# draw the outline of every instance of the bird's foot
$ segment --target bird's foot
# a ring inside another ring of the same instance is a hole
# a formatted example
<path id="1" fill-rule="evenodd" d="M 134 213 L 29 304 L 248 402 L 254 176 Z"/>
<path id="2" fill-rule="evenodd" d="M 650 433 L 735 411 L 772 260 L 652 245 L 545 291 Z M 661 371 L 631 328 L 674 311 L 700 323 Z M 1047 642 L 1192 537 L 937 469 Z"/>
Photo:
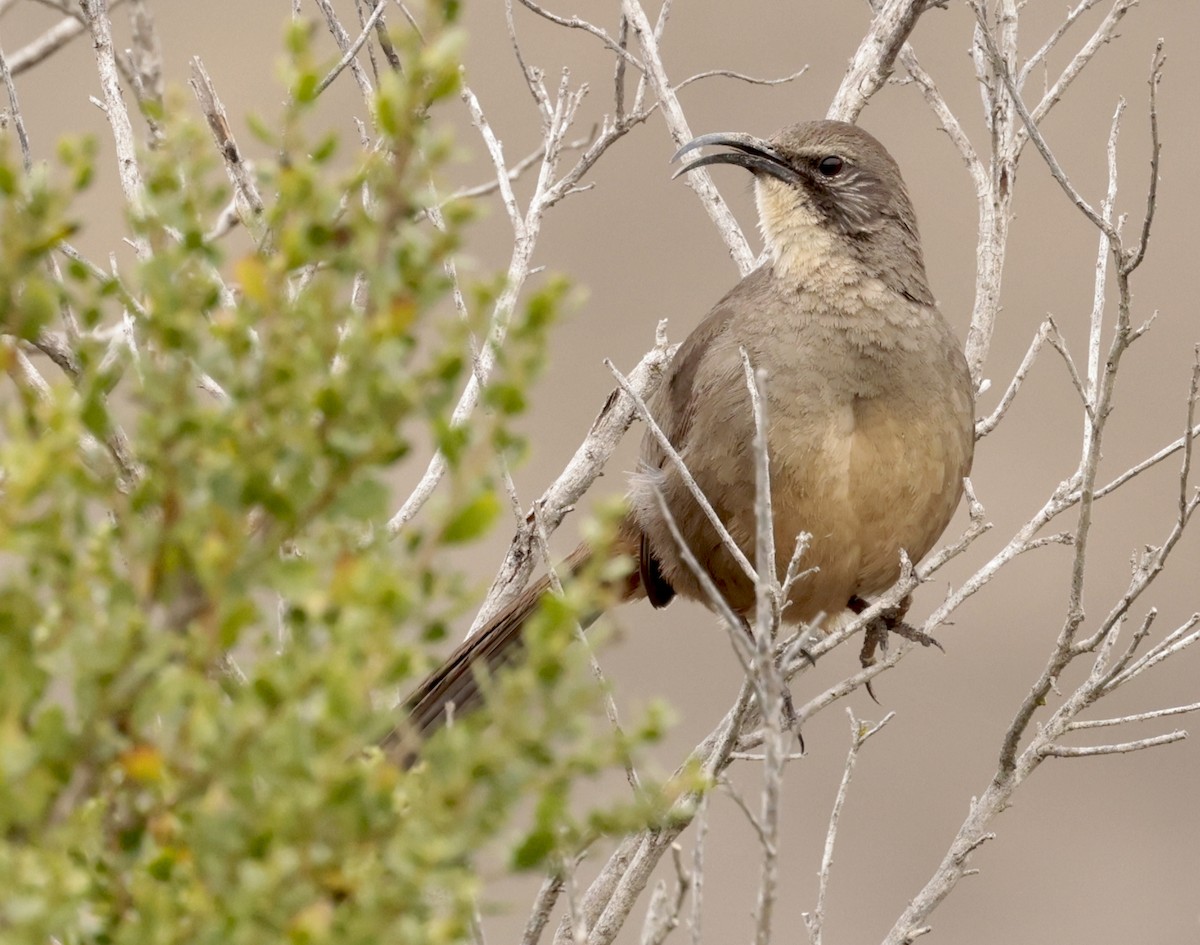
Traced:
<path id="1" fill-rule="evenodd" d="M 876 650 L 886 656 L 889 635 L 893 633 L 907 640 L 926 646 L 935 646 L 944 652 L 942 645 L 933 637 L 903 620 L 911 603 L 911 595 L 896 605 L 885 609 L 870 622 L 865 629 L 863 646 L 860 652 L 860 664 L 865 669 L 876 664 Z M 856 615 L 864 612 L 870 604 L 857 596 L 850 599 L 849 607 Z M 865 685 L 868 695 L 879 704 L 869 679 Z"/>
<path id="2" fill-rule="evenodd" d="M 783 730 L 794 731 L 798 742 L 800 753 L 805 754 L 806 750 L 798 713 L 795 707 L 790 690 L 785 686 L 783 690 L 782 720 Z"/>

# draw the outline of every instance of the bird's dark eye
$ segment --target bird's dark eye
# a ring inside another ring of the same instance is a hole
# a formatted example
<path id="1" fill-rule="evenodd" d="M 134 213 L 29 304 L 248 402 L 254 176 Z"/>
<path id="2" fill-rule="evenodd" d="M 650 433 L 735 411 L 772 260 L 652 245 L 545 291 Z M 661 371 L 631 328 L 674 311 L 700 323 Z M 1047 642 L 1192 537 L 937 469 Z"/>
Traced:
<path id="1" fill-rule="evenodd" d="M 817 165 L 820 173 L 826 177 L 834 177 L 841 173 L 844 167 L 844 161 L 840 156 L 834 155 L 829 155 L 822 158 Z"/>

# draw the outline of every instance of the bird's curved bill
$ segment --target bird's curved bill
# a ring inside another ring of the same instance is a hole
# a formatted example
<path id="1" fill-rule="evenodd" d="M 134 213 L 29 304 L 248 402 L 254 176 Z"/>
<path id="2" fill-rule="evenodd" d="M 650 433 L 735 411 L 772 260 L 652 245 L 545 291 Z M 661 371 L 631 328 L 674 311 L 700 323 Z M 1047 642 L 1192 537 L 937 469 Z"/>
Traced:
<path id="1" fill-rule="evenodd" d="M 684 165 L 672 175 L 672 179 L 703 166 L 718 164 L 731 164 L 741 166 L 756 174 L 764 173 L 788 183 L 798 183 L 799 175 L 779 154 L 772 146 L 762 139 L 747 134 L 734 132 L 720 132 L 702 135 L 687 143 L 671 157 L 672 164 L 688 152 L 704 147 L 719 146 L 732 149 L 696 158 Z"/>

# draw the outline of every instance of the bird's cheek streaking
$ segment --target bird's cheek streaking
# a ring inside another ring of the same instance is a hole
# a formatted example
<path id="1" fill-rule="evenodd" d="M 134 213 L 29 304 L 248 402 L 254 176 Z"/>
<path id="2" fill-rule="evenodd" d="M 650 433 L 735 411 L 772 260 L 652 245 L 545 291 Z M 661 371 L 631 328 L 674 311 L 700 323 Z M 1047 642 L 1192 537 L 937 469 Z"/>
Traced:
<path id="1" fill-rule="evenodd" d="M 819 291 L 823 285 L 842 287 L 855 280 L 847 255 L 840 245 L 841 239 L 827 224 L 802 189 L 760 174 L 756 179 L 755 192 L 761 233 L 778 275 L 811 290 Z"/>

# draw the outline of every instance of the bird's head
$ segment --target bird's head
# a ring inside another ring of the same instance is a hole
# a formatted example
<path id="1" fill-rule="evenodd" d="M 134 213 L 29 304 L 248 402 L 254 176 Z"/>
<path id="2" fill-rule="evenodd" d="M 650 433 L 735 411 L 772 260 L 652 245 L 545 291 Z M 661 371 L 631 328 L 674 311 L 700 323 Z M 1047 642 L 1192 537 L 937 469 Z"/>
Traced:
<path id="1" fill-rule="evenodd" d="M 720 147 L 724 149 L 689 161 L 675 176 L 706 165 L 725 163 L 747 168 L 754 176 L 760 227 L 767 247 L 780 274 L 814 286 L 824 280 L 880 279 L 892 289 L 919 302 L 933 303 L 926 281 L 915 215 L 896 162 L 875 138 L 855 125 L 832 121 L 810 121 L 788 126 L 765 140 L 744 133 L 716 133 L 699 136 L 679 150 L 672 160 L 701 147 Z"/>

